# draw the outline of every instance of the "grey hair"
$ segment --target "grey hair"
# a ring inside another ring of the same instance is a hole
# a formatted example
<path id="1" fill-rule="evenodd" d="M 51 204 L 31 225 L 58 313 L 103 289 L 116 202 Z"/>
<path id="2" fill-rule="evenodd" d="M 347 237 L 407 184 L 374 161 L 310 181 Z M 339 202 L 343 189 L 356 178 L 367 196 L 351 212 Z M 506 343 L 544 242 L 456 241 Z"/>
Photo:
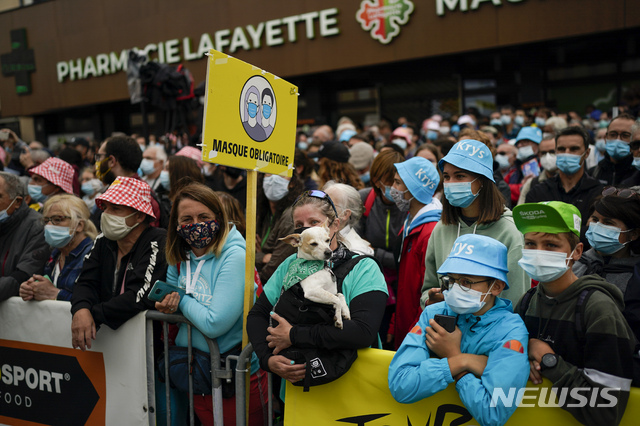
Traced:
<path id="1" fill-rule="evenodd" d="M 349 185 L 336 182 L 332 180 L 326 183 L 323 188 L 323 191 L 327 192 L 334 202 L 339 215 L 341 218 L 343 216 L 345 211 L 349 210 L 351 214 L 348 222 L 343 224 L 344 226 L 349 225 L 353 226 L 358 223 L 364 211 L 364 206 L 360 194 L 356 189 Z"/>
<path id="2" fill-rule="evenodd" d="M 46 161 L 51 156 L 46 150 L 42 149 L 35 149 L 31 151 L 31 157 L 35 164 L 40 164 Z"/>
<path id="3" fill-rule="evenodd" d="M 638 118 L 633 124 L 631 128 L 631 132 L 632 136 L 637 132 L 640 130 L 640 118 Z"/>
<path id="4" fill-rule="evenodd" d="M 18 176 L 5 172 L 0 172 L 0 176 L 4 180 L 5 184 L 5 188 L 8 196 L 12 200 L 19 196 L 21 197 L 25 197 L 27 192 L 26 187 L 23 183 Z"/>
<path id="5" fill-rule="evenodd" d="M 156 160 L 160 160 L 164 163 L 166 163 L 168 157 L 164 148 L 161 144 L 156 144 L 154 145 L 149 147 L 148 149 L 155 149 L 156 151 Z"/>

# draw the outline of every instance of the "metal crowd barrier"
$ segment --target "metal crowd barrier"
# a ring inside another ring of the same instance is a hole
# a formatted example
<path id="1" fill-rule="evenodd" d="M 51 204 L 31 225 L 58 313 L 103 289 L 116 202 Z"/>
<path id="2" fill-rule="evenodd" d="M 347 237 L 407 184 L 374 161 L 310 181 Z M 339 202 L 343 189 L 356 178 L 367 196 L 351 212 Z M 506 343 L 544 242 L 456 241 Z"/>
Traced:
<path id="1" fill-rule="evenodd" d="M 244 348 L 239 356 L 227 356 L 225 368 L 220 368 L 221 356 L 217 342 L 204 336 L 208 344 L 211 357 L 211 370 L 214 426 L 223 426 L 222 379 L 231 382 L 233 374 L 230 365 L 231 360 L 237 358 L 235 387 L 236 409 L 236 426 L 246 426 L 246 388 L 247 374 L 251 372 L 247 364 L 253 351 L 250 343 Z M 151 310 L 146 312 L 146 334 L 147 380 L 149 412 L 149 426 L 156 426 L 155 370 L 155 362 L 153 330 L 153 321 L 162 321 L 164 340 L 165 379 L 166 405 L 167 411 L 166 415 L 167 425 L 171 425 L 171 402 L 169 378 L 169 347 L 168 324 L 172 323 L 176 324 L 183 323 L 187 325 L 188 335 L 188 347 L 187 351 L 189 362 L 189 370 L 191 370 L 192 349 L 191 332 L 192 325 L 184 316 L 176 314 L 166 314 Z M 194 426 L 193 383 L 192 375 L 189 375 L 189 416 L 190 426 Z M 269 414 L 272 414 L 271 404 L 273 404 L 269 396 Z M 273 424 L 270 419 L 269 425 Z"/>

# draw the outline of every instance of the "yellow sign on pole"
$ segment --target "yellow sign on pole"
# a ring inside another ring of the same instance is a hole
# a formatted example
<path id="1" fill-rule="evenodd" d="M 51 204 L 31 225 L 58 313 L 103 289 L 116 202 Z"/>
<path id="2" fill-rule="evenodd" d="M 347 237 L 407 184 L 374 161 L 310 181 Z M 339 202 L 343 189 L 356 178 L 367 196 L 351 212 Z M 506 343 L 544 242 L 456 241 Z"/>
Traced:
<path id="1" fill-rule="evenodd" d="M 297 111 L 298 88 L 282 79 L 257 67 L 212 49 L 208 53 L 207 88 L 204 114 L 203 143 L 203 160 L 214 163 L 250 170 L 286 176 L 291 176 L 293 168 Z"/>

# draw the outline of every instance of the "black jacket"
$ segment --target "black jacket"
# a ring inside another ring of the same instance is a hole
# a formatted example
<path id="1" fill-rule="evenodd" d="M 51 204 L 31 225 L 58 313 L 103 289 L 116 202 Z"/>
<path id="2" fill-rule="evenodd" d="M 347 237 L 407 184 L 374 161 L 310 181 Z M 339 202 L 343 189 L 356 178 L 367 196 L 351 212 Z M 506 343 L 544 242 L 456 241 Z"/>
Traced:
<path id="1" fill-rule="evenodd" d="M 593 177 L 605 185 L 611 185 L 618 186 L 623 181 L 631 176 L 636 170 L 632 165 L 633 158 L 632 154 L 620 160 L 614 164 L 611 160 L 609 154 L 605 153 L 605 158 L 598 163 L 595 167 L 589 169 L 588 173 Z"/>
<path id="2" fill-rule="evenodd" d="M 533 203 L 547 201 L 559 201 L 574 205 L 581 213 L 583 225 L 586 224 L 590 207 L 595 197 L 601 194 L 603 187 L 602 183 L 585 173 L 573 188 L 566 192 L 561 182 L 559 174 L 543 181 L 534 186 L 532 186 L 526 197 L 526 203 Z"/>
<path id="3" fill-rule="evenodd" d="M 98 235 L 92 249 L 84 263 L 82 271 L 75 285 L 71 303 L 72 314 L 83 308 L 90 310 L 97 327 L 103 323 L 111 328 L 116 329 L 141 311 L 154 308 L 155 304 L 146 297 L 156 280 L 165 280 L 167 267 L 165 256 L 166 231 L 158 228 L 148 227 L 139 237 L 129 253 L 122 258 L 120 270 L 116 271 L 118 247 L 117 242 L 109 240 L 102 234 Z"/>
<path id="4" fill-rule="evenodd" d="M 640 170 L 636 170 L 632 173 L 630 177 L 621 182 L 620 186 L 625 187 L 631 187 L 640 185 Z"/>

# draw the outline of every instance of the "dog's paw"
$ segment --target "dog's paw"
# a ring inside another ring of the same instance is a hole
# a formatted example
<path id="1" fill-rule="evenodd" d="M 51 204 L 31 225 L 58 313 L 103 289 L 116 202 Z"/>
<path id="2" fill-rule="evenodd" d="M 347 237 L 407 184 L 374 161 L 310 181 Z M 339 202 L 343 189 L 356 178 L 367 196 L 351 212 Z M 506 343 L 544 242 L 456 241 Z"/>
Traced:
<path id="1" fill-rule="evenodd" d="M 339 329 L 343 329 L 343 325 L 342 318 L 340 317 L 334 317 L 334 323 L 335 327 Z"/>

